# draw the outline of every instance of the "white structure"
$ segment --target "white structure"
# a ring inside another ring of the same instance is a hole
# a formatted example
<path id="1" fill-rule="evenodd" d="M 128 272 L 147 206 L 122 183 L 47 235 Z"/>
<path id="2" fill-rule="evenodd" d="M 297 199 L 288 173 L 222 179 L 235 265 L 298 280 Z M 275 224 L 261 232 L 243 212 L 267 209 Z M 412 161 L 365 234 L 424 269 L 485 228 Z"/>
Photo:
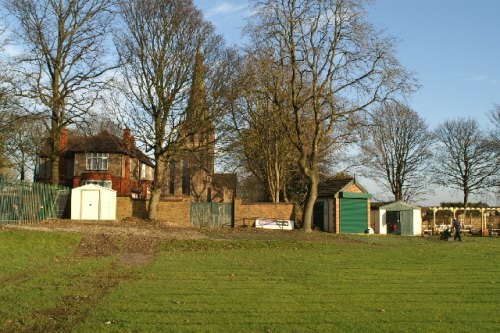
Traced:
<path id="1" fill-rule="evenodd" d="M 71 219 L 84 220 L 116 220 L 116 191 L 100 186 L 92 184 L 82 186 L 72 189 L 71 196 Z"/>
<path id="2" fill-rule="evenodd" d="M 292 230 L 294 229 L 294 221 L 290 220 L 286 220 L 266 219 L 256 219 L 255 222 L 255 228 L 271 229 Z"/>
<path id="3" fill-rule="evenodd" d="M 378 217 L 375 222 L 375 232 L 381 234 L 392 234 L 407 235 L 420 236 L 422 233 L 422 227 L 421 208 L 416 206 L 411 205 L 402 201 L 399 201 L 386 205 L 380 207 Z"/>

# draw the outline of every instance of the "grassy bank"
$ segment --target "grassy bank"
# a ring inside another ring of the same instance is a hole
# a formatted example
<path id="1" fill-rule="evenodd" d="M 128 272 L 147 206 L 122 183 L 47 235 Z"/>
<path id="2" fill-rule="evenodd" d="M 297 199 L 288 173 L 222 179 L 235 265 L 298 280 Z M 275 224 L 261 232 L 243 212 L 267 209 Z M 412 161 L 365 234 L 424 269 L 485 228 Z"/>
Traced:
<path id="1" fill-rule="evenodd" d="M 485 332 L 497 330 L 500 326 L 498 311 L 500 304 L 500 243 L 498 239 L 484 238 L 467 238 L 465 242 L 441 242 L 431 238 L 319 235 L 312 240 L 276 233 L 208 233 L 215 240 L 177 241 L 161 243 L 154 260 L 140 265 L 121 264 L 118 259 L 122 253 L 100 257 L 83 257 L 76 255 L 79 241 L 76 235 L 0 231 L 0 267 L 12 266 L 12 262 L 24 262 L 1 272 L 0 279 L 5 287 L 0 292 L 0 329 L 24 331 L 51 330 L 83 332 L 101 331 L 120 332 L 126 331 L 205 332 L 448 332 Z M 39 264 L 29 265 L 31 253 Z M 22 249 L 38 247 L 35 252 Z"/>

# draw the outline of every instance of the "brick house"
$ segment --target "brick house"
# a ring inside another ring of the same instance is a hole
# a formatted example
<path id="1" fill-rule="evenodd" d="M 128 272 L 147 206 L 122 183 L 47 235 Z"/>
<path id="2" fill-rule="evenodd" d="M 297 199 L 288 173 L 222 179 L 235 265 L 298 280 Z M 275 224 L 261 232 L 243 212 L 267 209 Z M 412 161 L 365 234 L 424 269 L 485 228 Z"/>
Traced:
<path id="1" fill-rule="evenodd" d="M 88 184 L 97 184 L 117 191 L 117 196 L 130 196 L 138 198 L 147 197 L 147 192 L 153 178 L 153 164 L 150 159 L 135 146 L 135 141 L 129 129 L 125 129 L 122 139 L 108 132 L 104 131 L 94 136 L 85 136 L 72 133 L 66 129 L 62 129 L 60 144 L 60 163 L 59 167 L 60 179 L 59 184 L 73 188 Z M 39 159 L 35 173 L 35 182 L 51 182 L 51 164 L 47 146 L 39 155 Z"/>

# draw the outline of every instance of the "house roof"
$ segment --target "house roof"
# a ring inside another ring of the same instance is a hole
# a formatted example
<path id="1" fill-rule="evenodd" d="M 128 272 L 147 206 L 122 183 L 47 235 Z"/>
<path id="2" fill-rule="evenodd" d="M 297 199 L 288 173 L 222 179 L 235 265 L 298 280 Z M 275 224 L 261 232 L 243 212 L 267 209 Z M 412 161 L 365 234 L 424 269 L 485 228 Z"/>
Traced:
<path id="1" fill-rule="evenodd" d="M 357 186 L 363 193 L 369 193 L 359 184 L 358 184 L 354 178 L 346 178 L 342 179 L 334 178 L 328 178 L 318 183 L 318 197 L 333 197 L 343 190 L 348 186 L 353 184 Z"/>
<path id="2" fill-rule="evenodd" d="M 75 135 L 69 132 L 66 152 L 75 152 L 76 153 L 85 152 L 114 153 L 128 155 L 137 158 L 142 162 L 150 166 L 153 166 L 152 161 L 141 151 L 133 145 L 129 152 L 127 148 L 124 139 L 104 130 L 103 132 L 93 136 Z M 41 154 L 43 156 L 48 156 L 49 149 L 49 142 L 47 142 Z"/>
<path id="3" fill-rule="evenodd" d="M 403 201 L 397 201 L 383 206 L 380 206 L 379 209 L 384 209 L 387 211 L 405 211 L 418 210 L 421 208 L 407 203 Z"/>
<path id="4" fill-rule="evenodd" d="M 115 193 L 118 191 L 101 186 L 94 184 L 87 184 L 79 187 L 77 187 L 72 189 L 72 192 L 77 191 L 89 189 L 93 189 L 97 190 L 111 192 L 111 193 Z"/>

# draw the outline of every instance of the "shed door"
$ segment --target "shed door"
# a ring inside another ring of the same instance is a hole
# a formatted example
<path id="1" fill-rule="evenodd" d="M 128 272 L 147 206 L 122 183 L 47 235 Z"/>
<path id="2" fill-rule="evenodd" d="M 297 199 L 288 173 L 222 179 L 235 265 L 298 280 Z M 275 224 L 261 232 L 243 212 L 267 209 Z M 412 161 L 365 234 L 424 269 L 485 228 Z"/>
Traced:
<path id="1" fill-rule="evenodd" d="M 99 206 L 100 194 L 98 190 L 81 190 L 81 220 L 99 220 Z"/>
<path id="2" fill-rule="evenodd" d="M 413 225 L 413 211 L 401 211 L 401 234 L 406 235 L 413 235 L 414 230 Z"/>
<path id="3" fill-rule="evenodd" d="M 364 233 L 368 225 L 368 210 L 367 199 L 341 198 L 340 201 L 340 233 Z"/>
<path id="4" fill-rule="evenodd" d="M 314 226 L 315 226 L 321 230 L 324 230 L 324 206 L 325 202 L 321 201 L 316 201 L 313 208 L 313 222 Z"/>

